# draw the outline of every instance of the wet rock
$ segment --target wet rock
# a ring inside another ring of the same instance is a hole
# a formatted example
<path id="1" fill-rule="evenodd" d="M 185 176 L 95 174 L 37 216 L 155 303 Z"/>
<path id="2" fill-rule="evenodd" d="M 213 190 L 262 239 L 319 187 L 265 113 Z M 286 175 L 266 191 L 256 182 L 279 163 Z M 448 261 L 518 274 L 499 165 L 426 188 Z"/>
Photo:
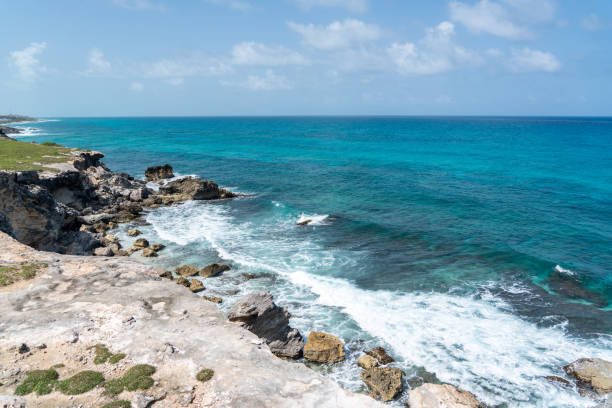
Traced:
<path id="1" fill-rule="evenodd" d="M 144 248 L 142 251 L 142 256 L 145 257 L 157 257 L 158 255 L 156 251 L 155 251 L 151 248 Z"/>
<path id="2" fill-rule="evenodd" d="M 556 376 L 546 376 L 545 379 L 551 382 L 559 383 L 565 386 L 570 386 L 571 384 L 569 381 L 563 378 Z"/>
<path id="3" fill-rule="evenodd" d="M 399 368 L 391 367 L 374 367 L 362 371 L 360 375 L 365 384 L 369 387 L 371 396 L 376 399 L 380 398 L 384 401 L 391 401 L 399 394 L 400 394 L 403 388 L 402 381 L 403 373 Z"/>
<path id="4" fill-rule="evenodd" d="M 469 392 L 460 390 L 451 385 L 445 384 L 435 384 L 427 383 L 410 391 L 408 399 L 408 406 L 411 408 L 438 408 L 442 407 L 449 408 L 481 408 L 482 406 L 473 394 Z"/>
<path id="5" fill-rule="evenodd" d="M 198 274 L 198 269 L 194 266 L 188 265 L 185 265 L 178 267 L 175 269 L 175 273 L 181 276 L 185 277 L 189 277 L 194 276 Z"/>
<path id="6" fill-rule="evenodd" d="M 189 280 L 184 277 L 179 277 L 176 281 L 177 284 L 184 286 L 188 288 L 189 288 L 191 284 Z"/>
<path id="7" fill-rule="evenodd" d="M 147 181 L 158 181 L 174 177 L 173 168 L 168 164 L 160 166 L 153 166 L 146 169 L 145 173 L 145 177 Z"/>
<path id="8" fill-rule="evenodd" d="M 273 301 L 272 295 L 268 292 L 259 291 L 248 294 L 237 301 L 231 308 L 228 314 L 228 320 L 239 323 L 243 327 L 264 339 L 269 346 L 271 351 L 276 355 L 283 358 L 299 358 L 303 344 L 303 340 L 298 330 L 294 329 L 289 326 L 289 321 L 290 315 L 287 310 L 276 305 Z"/>
<path id="9" fill-rule="evenodd" d="M 304 219 L 306 220 L 298 221 L 297 224 L 299 226 L 305 226 L 312 222 L 312 219 Z"/>
<path id="10" fill-rule="evenodd" d="M 218 297 L 210 296 L 202 296 L 202 299 L 207 301 L 219 304 L 223 303 L 222 302 L 222 298 Z"/>
<path id="11" fill-rule="evenodd" d="M 197 279 L 192 279 L 190 284 L 189 287 L 190 290 L 195 293 L 200 292 L 206 289 L 202 283 L 202 282 Z"/>
<path id="12" fill-rule="evenodd" d="M 172 181 L 160 187 L 159 194 L 169 196 L 170 202 L 174 202 L 188 200 L 207 200 L 229 198 L 234 197 L 236 195 L 224 189 L 219 188 L 217 184 L 211 181 L 201 180 L 196 178 L 188 177 L 178 180 Z"/>
<path id="13" fill-rule="evenodd" d="M 335 336 L 327 333 L 313 331 L 310 334 L 304 347 L 304 357 L 311 361 L 322 363 L 334 363 L 342 361 L 345 359 L 345 354 L 341 340 Z"/>
<path id="14" fill-rule="evenodd" d="M 146 239 L 142 238 L 138 238 L 133 244 L 134 247 L 141 248 L 145 248 L 149 247 L 149 243 Z"/>
<path id="15" fill-rule="evenodd" d="M 364 369 L 367 369 L 372 368 L 378 366 L 378 364 L 377 360 L 373 357 L 369 355 L 362 355 L 357 361 L 358 366 Z"/>
<path id="16" fill-rule="evenodd" d="M 367 355 L 371 356 L 377 360 L 379 364 L 384 365 L 391 363 L 395 361 L 391 356 L 389 356 L 385 349 L 379 346 L 373 349 L 369 350 L 365 352 Z"/>
<path id="17" fill-rule="evenodd" d="M 152 244 L 150 248 L 154 251 L 157 252 L 165 248 L 165 245 L 161 244 Z"/>
<path id="18" fill-rule="evenodd" d="M 229 265 L 223 264 L 215 264 L 217 263 L 206 266 L 199 271 L 199 275 L 206 278 L 212 277 L 217 275 L 230 269 Z"/>
<path id="19" fill-rule="evenodd" d="M 143 233 L 140 230 L 136 229 L 129 229 L 128 231 L 128 235 L 131 237 L 135 237 L 140 235 Z"/>
<path id="20" fill-rule="evenodd" d="M 592 390 L 601 396 L 612 392 L 612 362 L 596 358 L 581 358 L 562 368 L 568 375 L 576 379 L 577 384 L 580 389 L 587 391 Z"/>
<path id="21" fill-rule="evenodd" d="M 94 250 L 94 255 L 97 256 L 104 256 L 109 257 L 114 255 L 113 251 L 111 248 L 107 247 L 99 247 Z"/>

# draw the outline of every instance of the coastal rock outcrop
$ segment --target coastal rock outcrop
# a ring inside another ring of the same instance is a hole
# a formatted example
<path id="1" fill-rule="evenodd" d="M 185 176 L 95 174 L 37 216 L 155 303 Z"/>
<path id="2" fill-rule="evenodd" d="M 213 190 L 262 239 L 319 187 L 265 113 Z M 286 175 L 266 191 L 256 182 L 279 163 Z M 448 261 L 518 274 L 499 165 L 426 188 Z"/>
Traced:
<path id="1" fill-rule="evenodd" d="M 473 394 L 469 392 L 460 390 L 451 385 L 445 384 L 439 384 L 425 383 L 409 392 L 408 402 L 407 405 L 412 408 L 481 408 L 482 406 Z"/>
<path id="2" fill-rule="evenodd" d="M 601 395 L 605 395 L 612 392 L 612 362 L 596 358 L 581 358 L 564 367 L 564 371 L 571 377 L 575 378 L 578 386 L 583 391 L 588 391 L 592 390 Z"/>
<path id="3" fill-rule="evenodd" d="M 286 309 L 276 305 L 270 292 L 259 291 L 253 292 L 241 298 L 233 305 L 228 313 L 228 321 L 237 322 L 243 327 L 265 340 L 269 346 L 273 354 L 283 358 L 299 358 L 303 344 L 303 340 L 298 330 L 290 327 L 289 322 L 290 315 Z"/>
<path id="4" fill-rule="evenodd" d="M 345 354 L 342 342 L 340 339 L 333 335 L 321 332 L 312 331 L 309 335 L 306 343 L 304 347 L 304 357 L 311 361 L 322 363 L 334 363 L 342 361 L 345 359 Z"/>
<path id="5" fill-rule="evenodd" d="M 145 177 L 147 181 L 152 181 L 154 182 L 174 177 L 172 165 L 166 164 L 165 165 L 148 167 L 145 172 Z"/>
<path id="6" fill-rule="evenodd" d="M 198 270 L 195 266 L 189 265 L 185 265 L 178 267 L 175 269 L 175 273 L 183 277 L 187 277 L 194 276 L 198 274 Z"/>
<path id="7" fill-rule="evenodd" d="M 227 190 L 219 188 L 217 184 L 211 181 L 203 180 L 191 177 L 187 177 L 181 179 L 169 182 L 159 188 L 159 194 L 166 204 L 188 200 L 208 200 L 230 198 L 237 196 Z"/>
<path id="8" fill-rule="evenodd" d="M 391 367 L 375 367 L 361 371 L 360 375 L 365 384 L 370 388 L 370 396 L 376 399 L 380 398 L 384 401 L 391 401 L 403 390 L 402 379 L 404 374 L 399 368 Z"/>
<path id="9" fill-rule="evenodd" d="M 229 265 L 223 264 L 215 264 L 217 263 L 206 266 L 199 271 L 199 275 L 206 278 L 212 277 L 217 275 L 230 269 Z"/>
<path id="10" fill-rule="evenodd" d="M 379 346 L 375 348 L 367 351 L 365 353 L 370 356 L 374 358 L 378 361 L 379 364 L 384 365 L 391 363 L 395 361 L 386 351 L 385 349 Z"/>
<path id="11" fill-rule="evenodd" d="M 366 355 L 361 356 L 357 361 L 358 366 L 364 369 L 369 369 L 378 366 L 378 362 L 375 358 L 371 356 L 366 354 Z"/>

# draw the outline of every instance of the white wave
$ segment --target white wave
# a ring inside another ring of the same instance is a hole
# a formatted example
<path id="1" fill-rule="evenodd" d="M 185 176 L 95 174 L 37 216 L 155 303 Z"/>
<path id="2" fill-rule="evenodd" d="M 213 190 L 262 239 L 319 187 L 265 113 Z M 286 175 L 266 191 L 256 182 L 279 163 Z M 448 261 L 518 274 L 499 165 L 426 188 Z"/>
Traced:
<path id="1" fill-rule="evenodd" d="M 328 225 L 328 221 L 329 215 L 320 215 L 316 214 L 310 215 L 302 213 L 298 219 L 297 222 L 298 224 L 310 220 L 307 225 Z"/>
<path id="2" fill-rule="evenodd" d="M 20 129 L 22 131 L 19 133 L 14 135 L 14 136 L 19 137 L 31 137 L 38 136 L 42 135 L 41 130 L 41 129 L 33 127 L 16 126 L 16 128 Z"/>
<path id="3" fill-rule="evenodd" d="M 554 269 L 558 272 L 564 274 L 572 276 L 575 274 L 572 270 L 566 269 L 560 266 L 561 265 L 556 265 Z"/>

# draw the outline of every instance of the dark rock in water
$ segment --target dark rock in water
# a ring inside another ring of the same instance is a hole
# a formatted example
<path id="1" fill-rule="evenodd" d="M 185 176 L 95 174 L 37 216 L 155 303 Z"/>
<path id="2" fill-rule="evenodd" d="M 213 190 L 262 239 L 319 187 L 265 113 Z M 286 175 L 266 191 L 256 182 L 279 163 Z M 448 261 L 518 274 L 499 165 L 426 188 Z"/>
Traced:
<path id="1" fill-rule="evenodd" d="M 132 237 L 135 237 L 140 235 L 143 233 L 140 230 L 136 229 L 129 229 L 128 231 L 128 235 Z"/>
<path id="2" fill-rule="evenodd" d="M 146 169 L 145 173 L 145 177 L 147 181 L 158 181 L 174 177 L 173 168 L 168 164 L 160 166 L 153 166 Z"/>
<path id="3" fill-rule="evenodd" d="M 312 222 L 312 219 L 304 219 L 306 220 L 298 221 L 297 224 L 299 226 L 303 226 L 307 225 Z"/>
<path id="4" fill-rule="evenodd" d="M 148 248 L 149 246 L 149 241 L 143 238 L 138 238 L 133 244 L 134 247 L 141 248 Z"/>
<path id="5" fill-rule="evenodd" d="M 144 248 L 142 252 L 142 256 L 145 257 L 157 257 L 158 255 L 156 251 L 155 251 L 151 248 Z"/>
<path id="6" fill-rule="evenodd" d="M 175 273 L 181 276 L 186 277 L 194 276 L 198 273 L 198 269 L 194 266 L 188 265 L 185 265 L 178 267 L 175 269 Z"/>
<path id="7" fill-rule="evenodd" d="M 551 382 L 559 383 L 565 386 L 570 386 L 571 384 L 569 381 L 563 378 L 556 376 L 546 376 L 545 379 Z"/>
<path id="8" fill-rule="evenodd" d="M 289 321 L 290 315 L 287 310 L 276 305 L 273 301 L 273 297 L 269 292 L 258 291 L 249 294 L 241 298 L 232 306 L 228 314 L 228 320 L 240 323 L 240 325 L 262 338 L 265 339 L 273 354 L 283 358 L 299 358 L 303 344 L 303 340 L 298 330 L 294 329 L 289 326 Z"/>
<path id="9" fill-rule="evenodd" d="M 379 346 L 373 349 L 364 352 L 368 355 L 373 357 L 377 360 L 379 364 L 384 365 L 391 363 L 395 361 L 392 357 L 388 355 L 384 348 L 383 348 Z"/>
<path id="10" fill-rule="evenodd" d="M 165 248 L 165 245 L 161 244 L 152 244 L 150 248 L 154 251 L 157 252 Z"/>
<path id="11" fill-rule="evenodd" d="M 211 181 L 201 180 L 196 178 L 188 177 L 182 179 L 176 180 L 168 183 L 160 187 L 159 194 L 169 196 L 170 202 L 175 202 L 187 200 L 207 200 L 229 198 L 235 197 L 235 194 L 223 189 L 219 188 L 217 184 Z"/>
<path id="12" fill-rule="evenodd" d="M 399 368 L 391 367 L 374 367 L 363 371 L 362 371 L 360 375 L 365 384 L 370 388 L 370 395 L 374 398 L 380 398 L 384 401 L 392 401 L 403 389 L 402 381 L 403 373 Z"/>
<path id="13" fill-rule="evenodd" d="M 603 307 L 607 306 L 607 302 L 604 297 L 585 288 L 577 281 L 576 281 L 574 277 L 565 275 L 557 272 L 553 272 L 548 279 L 548 286 L 554 291 L 571 299 L 585 300 L 598 307 Z"/>
<path id="14" fill-rule="evenodd" d="M 304 357 L 311 361 L 330 364 L 345 360 L 345 354 L 342 342 L 338 337 L 327 333 L 313 331 L 309 335 L 306 343 L 304 347 Z"/>
<path id="15" fill-rule="evenodd" d="M 563 368 L 566 374 L 576 379 L 577 384 L 580 389 L 588 393 L 591 389 L 601 396 L 612 392 L 612 362 L 596 358 L 581 358 L 564 367 Z"/>
<path id="16" fill-rule="evenodd" d="M 212 264 L 203 268 L 199 271 L 199 275 L 206 278 L 212 277 L 217 275 L 228 270 L 231 270 L 229 266 L 225 264 Z"/>

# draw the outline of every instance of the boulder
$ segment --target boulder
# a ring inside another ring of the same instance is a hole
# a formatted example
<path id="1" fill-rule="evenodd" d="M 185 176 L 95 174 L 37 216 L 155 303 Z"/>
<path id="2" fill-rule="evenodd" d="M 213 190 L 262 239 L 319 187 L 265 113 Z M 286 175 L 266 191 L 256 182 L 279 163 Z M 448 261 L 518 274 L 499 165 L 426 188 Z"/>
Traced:
<path id="1" fill-rule="evenodd" d="M 165 248 L 165 245 L 161 244 L 152 244 L 150 248 L 154 251 L 157 252 Z"/>
<path id="2" fill-rule="evenodd" d="M 597 358 L 581 358 L 562 368 L 568 375 L 576 379 L 578 387 L 587 391 L 591 389 L 601 396 L 612 392 L 612 362 Z"/>
<path id="3" fill-rule="evenodd" d="M 189 288 L 191 284 L 189 280 L 184 277 L 179 277 L 175 282 L 178 284 Z"/>
<path id="4" fill-rule="evenodd" d="M 191 177 L 187 177 L 179 180 L 172 181 L 164 185 L 159 188 L 159 194 L 170 196 L 178 196 L 174 198 L 169 196 L 170 202 L 189 200 L 209 200 L 235 197 L 235 194 L 223 189 L 219 188 L 217 184 L 213 182 Z"/>
<path id="5" fill-rule="evenodd" d="M 399 368 L 393 367 L 374 367 L 362 371 L 360 375 L 365 384 L 370 388 L 370 396 L 376 399 L 380 398 L 384 401 L 391 401 L 403 390 L 402 379 L 404 373 Z"/>
<path id="6" fill-rule="evenodd" d="M 395 361 L 392 357 L 388 355 L 384 348 L 383 348 L 379 346 L 373 349 L 366 351 L 365 353 L 370 356 L 374 358 L 378 361 L 379 364 L 384 365 L 391 363 Z"/>
<path id="7" fill-rule="evenodd" d="M 367 369 L 372 368 L 378 366 L 378 362 L 375 358 L 371 356 L 366 354 L 366 355 L 361 356 L 357 361 L 358 366 L 364 369 Z"/>
<path id="8" fill-rule="evenodd" d="M 143 233 L 140 230 L 136 229 L 129 229 L 128 231 L 128 235 L 131 237 L 135 237 L 140 235 Z"/>
<path id="9" fill-rule="evenodd" d="M 206 278 L 212 277 L 230 269 L 229 265 L 223 264 L 215 264 L 217 263 L 206 266 L 199 271 L 199 275 Z"/>
<path id="10" fill-rule="evenodd" d="M 102 240 L 104 244 L 108 246 L 108 245 L 113 244 L 117 244 L 119 241 L 118 237 L 116 235 L 108 234 L 104 236 Z"/>
<path id="11" fill-rule="evenodd" d="M 282 358 L 299 358 L 302 350 L 303 340 L 298 330 L 290 327 L 289 322 L 290 315 L 287 310 L 276 305 L 273 301 L 272 295 L 266 291 L 259 291 L 248 294 L 240 299 L 233 305 L 228 313 L 228 320 L 239 323 L 243 327 L 265 340 L 269 346 L 272 353 Z"/>
<path id="12" fill-rule="evenodd" d="M 202 296 L 202 299 L 208 301 L 219 304 L 223 303 L 222 302 L 222 298 L 218 297 L 210 296 Z"/>
<path id="13" fill-rule="evenodd" d="M 156 251 L 155 251 L 151 248 L 144 248 L 142 252 L 142 256 L 145 257 L 157 257 L 158 255 Z"/>
<path id="14" fill-rule="evenodd" d="M 445 384 L 439 384 L 425 383 L 409 392 L 408 401 L 408 406 L 411 408 L 478 408 L 483 407 L 473 394 L 469 392 L 460 390 L 451 385 Z"/>
<path id="15" fill-rule="evenodd" d="M 173 168 L 168 164 L 164 164 L 166 165 L 148 167 L 145 172 L 145 177 L 147 181 L 158 181 L 174 177 Z"/>
<path id="16" fill-rule="evenodd" d="M 188 265 L 185 265 L 178 267 L 175 269 L 175 273 L 181 276 L 185 277 L 189 277 L 194 276 L 198 274 L 198 269 L 194 266 Z"/>
<path id="17" fill-rule="evenodd" d="M 133 244 L 134 247 L 141 248 L 145 248 L 149 247 L 149 243 L 146 239 L 142 238 L 138 238 Z"/>
<path id="18" fill-rule="evenodd" d="M 202 291 L 206 289 L 202 283 L 202 282 L 197 279 L 192 279 L 190 283 L 189 288 L 192 292 L 196 293 Z"/>
<path id="19" fill-rule="evenodd" d="M 110 257 L 108 256 L 113 256 L 114 254 L 111 248 L 107 247 L 99 247 L 94 250 L 94 255 L 97 256 L 105 256 Z"/>
<path id="20" fill-rule="evenodd" d="M 304 347 L 304 357 L 311 361 L 322 363 L 334 363 L 342 361 L 345 359 L 345 354 L 341 340 L 335 336 L 326 333 L 313 331 L 310 334 Z"/>

